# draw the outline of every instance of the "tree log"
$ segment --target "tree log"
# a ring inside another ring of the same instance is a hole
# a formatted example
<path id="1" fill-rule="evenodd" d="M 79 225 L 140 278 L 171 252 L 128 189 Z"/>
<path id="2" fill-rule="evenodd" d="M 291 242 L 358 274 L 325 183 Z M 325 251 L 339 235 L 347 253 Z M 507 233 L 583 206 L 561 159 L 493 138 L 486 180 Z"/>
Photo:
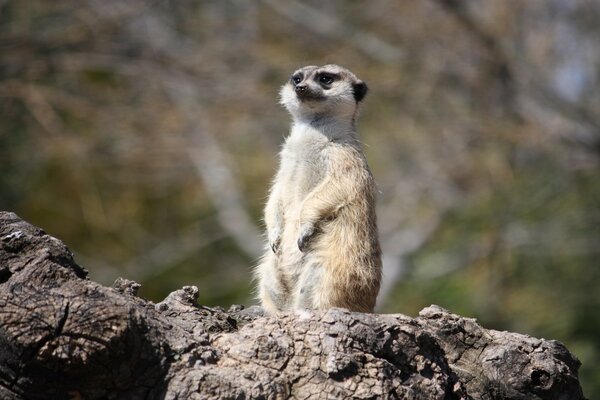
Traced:
<path id="1" fill-rule="evenodd" d="M 111 289 L 88 279 L 86 270 L 75 262 L 72 254 L 63 243 L 24 221 L 13 213 L 3 212 L 0 216 L 0 399 L 7 399 L 249 399 L 325 398 L 472 399 L 584 399 L 577 374 L 580 363 L 561 343 L 520 334 L 484 329 L 474 319 L 461 317 L 436 306 L 424 308 L 416 319 L 398 314 L 362 314 L 339 309 L 291 312 L 266 317 L 260 307 L 231 306 L 228 311 L 197 305 L 197 287 L 187 286 L 174 292 L 158 305 L 136 296 L 140 284 L 119 278 Z"/>

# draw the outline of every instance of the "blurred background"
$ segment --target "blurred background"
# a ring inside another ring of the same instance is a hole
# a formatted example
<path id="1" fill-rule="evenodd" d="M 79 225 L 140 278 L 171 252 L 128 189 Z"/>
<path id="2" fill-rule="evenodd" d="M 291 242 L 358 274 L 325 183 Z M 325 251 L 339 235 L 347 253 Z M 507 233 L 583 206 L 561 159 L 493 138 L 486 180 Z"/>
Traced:
<path id="1" fill-rule="evenodd" d="M 143 283 L 141 295 L 155 301 L 183 285 L 198 285 L 201 304 L 227 306 L 233 303 L 253 304 L 251 273 L 263 246 L 262 208 L 277 164 L 277 153 L 289 126 L 289 116 L 277 103 L 277 91 L 295 68 L 309 64 L 337 63 L 348 67 L 371 86 L 359 125 L 368 159 L 380 189 L 378 212 L 386 273 L 377 311 L 412 315 L 433 302 L 462 315 L 476 317 L 486 327 L 560 340 L 582 360 L 581 378 L 586 396 L 600 399 L 600 241 L 600 2 L 570 0 L 491 2 L 449 0 L 405 1 L 230 0 L 226 1 L 0 0 L 0 209 L 10 210 L 66 242 L 94 280 L 110 285 L 119 275 Z"/>

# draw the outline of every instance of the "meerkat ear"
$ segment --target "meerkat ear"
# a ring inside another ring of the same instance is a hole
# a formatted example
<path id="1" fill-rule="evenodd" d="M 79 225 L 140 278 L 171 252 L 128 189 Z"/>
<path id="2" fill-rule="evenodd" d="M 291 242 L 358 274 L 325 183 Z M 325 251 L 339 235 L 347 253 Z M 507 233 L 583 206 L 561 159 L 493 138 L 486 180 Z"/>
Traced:
<path id="1" fill-rule="evenodd" d="M 359 102 L 364 98 L 368 91 L 368 87 L 365 82 L 359 81 L 353 85 L 353 92 L 356 102 Z"/>

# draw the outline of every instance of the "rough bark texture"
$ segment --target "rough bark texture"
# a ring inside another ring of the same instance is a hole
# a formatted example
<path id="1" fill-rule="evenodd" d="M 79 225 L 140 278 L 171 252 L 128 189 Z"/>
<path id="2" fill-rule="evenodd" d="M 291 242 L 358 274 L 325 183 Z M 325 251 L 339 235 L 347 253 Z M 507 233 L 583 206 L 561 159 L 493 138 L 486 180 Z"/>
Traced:
<path id="1" fill-rule="evenodd" d="M 579 361 L 558 341 L 536 339 L 526 335 L 483 329 L 475 320 L 458 316 L 436 306 L 425 308 L 418 317 L 353 313 L 338 308 L 323 312 L 304 311 L 266 318 L 259 307 L 232 306 L 228 311 L 196 305 L 197 289 L 191 285 L 170 294 L 163 302 L 157 304 L 135 297 L 139 284 L 119 278 L 112 289 L 86 279 L 87 271 L 76 264 L 71 253 L 63 243 L 10 213 L 0 213 L 0 399 L 108 399 L 321 398 L 483 399 L 583 399 L 577 375 Z"/>

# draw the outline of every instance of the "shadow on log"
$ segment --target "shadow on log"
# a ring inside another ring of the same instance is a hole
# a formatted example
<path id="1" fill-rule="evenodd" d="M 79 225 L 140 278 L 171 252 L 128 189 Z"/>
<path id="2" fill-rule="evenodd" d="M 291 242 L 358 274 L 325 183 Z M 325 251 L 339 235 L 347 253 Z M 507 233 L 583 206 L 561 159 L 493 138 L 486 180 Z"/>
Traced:
<path id="1" fill-rule="evenodd" d="M 136 297 L 138 283 L 119 278 L 112 289 L 88 280 L 86 270 L 76 264 L 71 253 L 63 243 L 24 221 L 14 213 L 0 213 L 0 399 L 247 399 L 326 398 L 389 399 L 584 399 L 577 376 L 579 361 L 558 341 L 536 339 L 526 335 L 483 329 L 475 320 L 458 316 L 436 306 L 425 308 L 416 319 L 399 314 L 387 315 L 352 313 L 339 308 L 321 312 L 307 310 L 266 318 L 259 307 L 232 306 L 228 311 L 196 305 L 197 288 L 189 286 L 170 294 L 163 302 L 156 304 Z"/>

